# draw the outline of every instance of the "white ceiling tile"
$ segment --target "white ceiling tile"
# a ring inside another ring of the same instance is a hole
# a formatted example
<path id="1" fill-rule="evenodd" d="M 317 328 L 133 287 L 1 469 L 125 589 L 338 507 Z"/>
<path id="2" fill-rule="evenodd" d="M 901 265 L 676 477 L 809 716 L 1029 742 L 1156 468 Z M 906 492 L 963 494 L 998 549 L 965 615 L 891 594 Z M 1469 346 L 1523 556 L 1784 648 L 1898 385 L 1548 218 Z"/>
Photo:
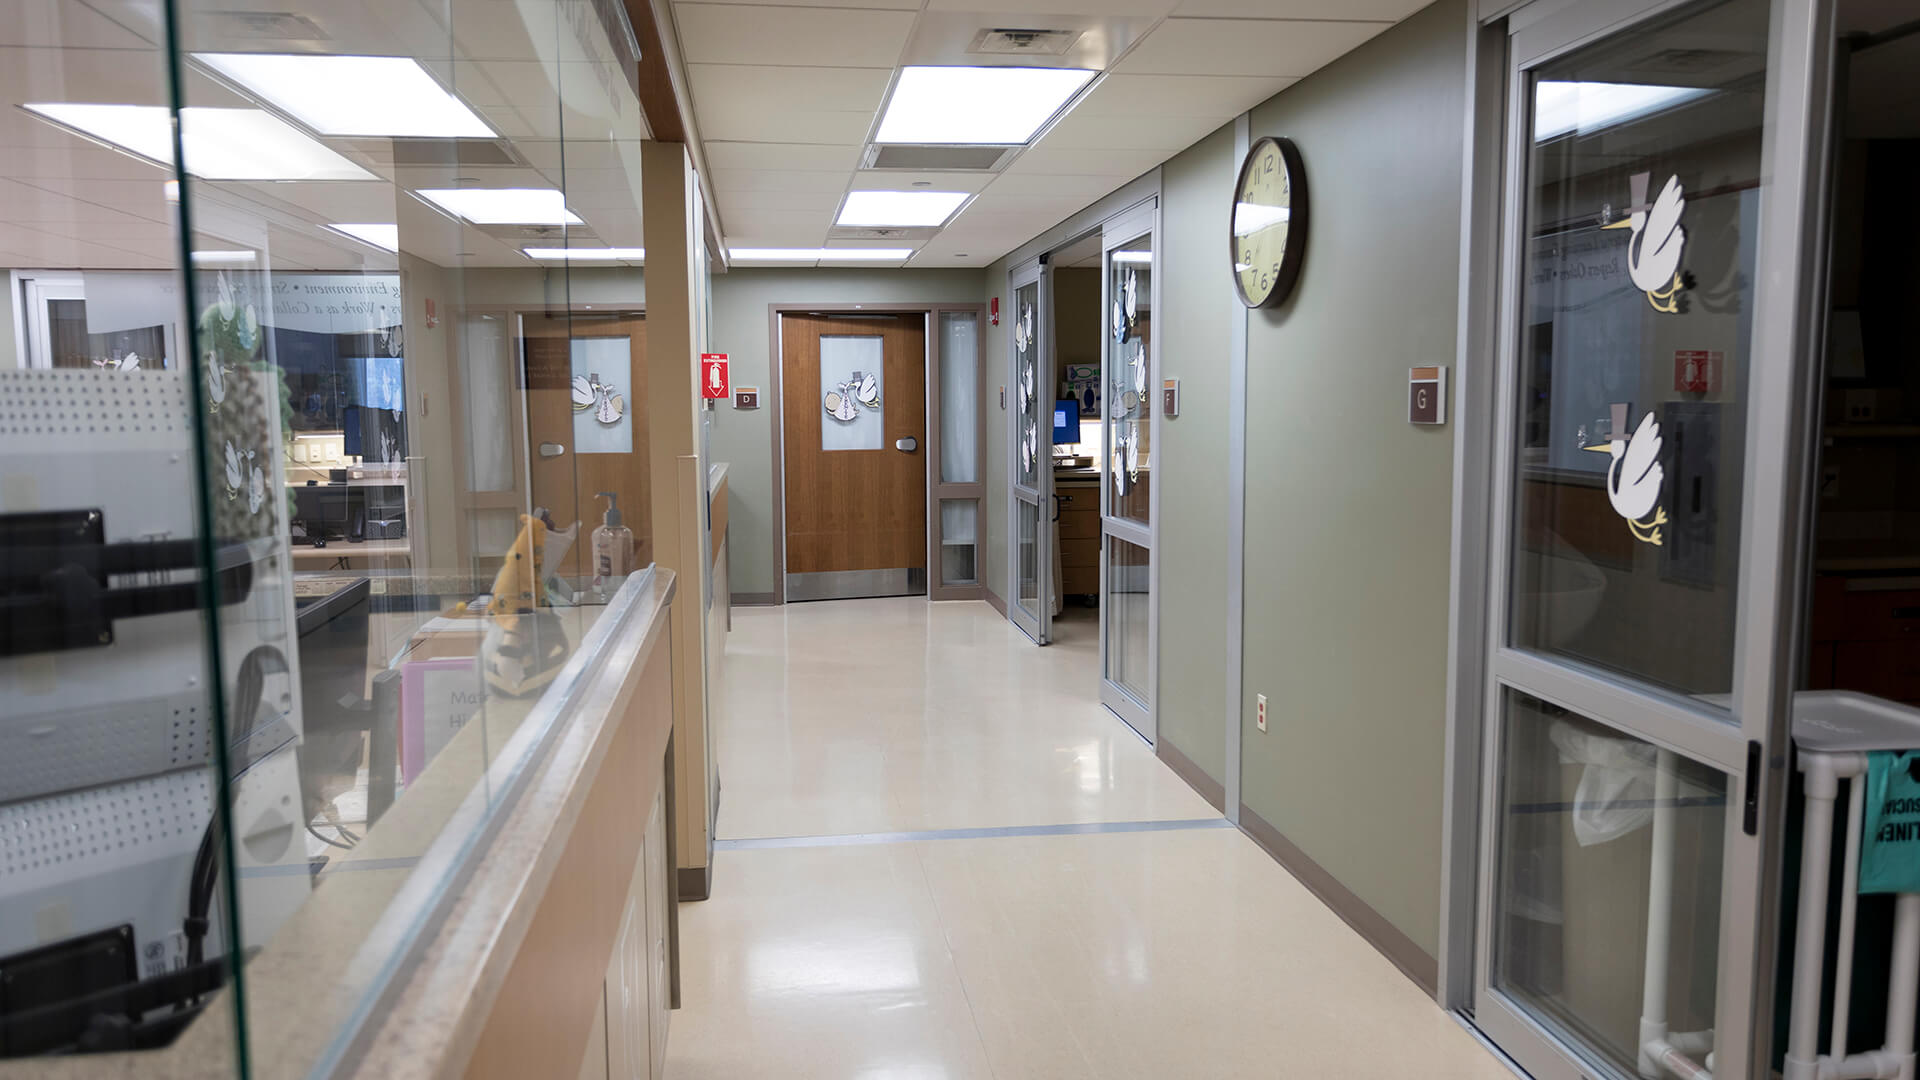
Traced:
<path id="1" fill-rule="evenodd" d="M 1185 148 L 1222 125 L 1231 122 L 1231 115 L 1207 117 L 1151 116 L 1133 116 L 1086 114 L 1075 112 L 1051 129 L 1038 146 L 1045 148 L 1099 150 L 1103 149 L 1164 151 L 1170 155 Z"/>
<path id="2" fill-rule="evenodd" d="M 1264 19 L 1355 20 L 1400 20 L 1425 6 L 1429 0 L 1182 0 L 1172 13 L 1177 16 Z"/>
<path id="3" fill-rule="evenodd" d="M 739 212 L 768 210 L 808 211 L 830 213 L 838 207 L 842 191 L 836 189 L 830 192 L 778 191 L 732 191 L 719 193 L 719 203 L 725 219 L 732 221 Z"/>
<path id="4" fill-rule="evenodd" d="M 165 220 L 161 218 L 143 218 L 110 206 L 81 200 L 64 192 L 26 185 L 10 180 L 0 179 L 0 212 L 7 221 L 42 228 L 58 228 L 61 223 L 81 222 L 138 224 L 148 220 Z M 165 205 L 159 190 L 148 192 L 155 209 L 164 211 Z"/>
<path id="5" fill-rule="evenodd" d="M 8 16 L 0 21 L 0 46 L 23 45 L 50 47 L 89 47 L 119 49 L 153 49 L 153 43 L 87 6 L 72 0 L 10 0 Z"/>
<path id="6" fill-rule="evenodd" d="M 1083 114 L 1135 116 L 1234 116 L 1262 102 L 1298 80 L 1292 77 L 1260 76 L 1164 75 L 1114 75 L 1107 76 L 1069 115 L 1069 119 Z"/>
<path id="7" fill-rule="evenodd" d="M 729 247 L 759 247 L 763 248 L 818 247 L 825 242 L 827 231 L 826 226 L 785 225 L 756 223 L 738 226 L 728 218 L 726 242 Z"/>
<path id="8" fill-rule="evenodd" d="M 1074 148 L 1056 148 L 1040 145 L 1021 154 L 1006 170 L 1008 174 L 1032 175 L 1049 173 L 1114 176 L 1130 179 L 1147 171 L 1169 156 L 1164 152 L 1147 150 L 1093 150 Z"/>
<path id="9" fill-rule="evenodd" d="M 877 112 L 891 73 L 887 69 L 778 66 L 747 66 L 728 64 L 691 64 L 687 68 L 696 107 L 704 124 L 708 108 L 742 109 L 755 107 L 781 109 L 796 105 L 812 110 Z"/>
<path id="10" fill-rule="evenodd" d="M 1165 21 L 1119 64 L 1117 71 L 1130 74 L 1188 74 L 1202 71 L 1230 75 L 1305 76 L 1386 29 L 1388 23 L 1335 21 L 1265 21 L 1234 19 L 1174 19 Z"/>
<path id="11" fill-rule="evenodd" d="M 907 12 L 722 4 L 680 3 L 673 10 L 686 63 L 703 63 L 888 68 L 894 67 L 911 31 L 916 15 Z"/>
<path id="12" fill-rule="evenodd" d="M 724 219 L 729 229 L 735 231 L 753 231 L 761 229 L 813 229 L 823 233 L 830 226 L 833 216 L 831 207 L 823 210 L 747 209 L 727 212 L 723 206 Z"/>
<path id="13" fill-rule="evenodd" d="M 1035 7 L 1050 15 L 1095 16 L 1114 18 L 1147 16 L 1158 17 L 1169 13 L 1179 0 L 1046 0 Z M 1018 6 L 1008 0 L 929 0 L 928 11 L 944 11 L 1000 14 Z M 987 25 L 1033 26 L 1034 16 L 1026 13 L 1023 21 L 1006 21 Z"/>
<path id="14" fill-rule="evenodd" d="M 1096 197 L 1115 189 L 1121 181 L 1117 181 L 1113 175 L 1087 175 L 1007 172 L 995 179 L 989 189 L 994 194 L 1020 195 L 1087 194 Z"/>
<path id="15" fill-rule="evenodd" d="M 848 175 L 847 171 L 807 171 L 740 169 L 713 169 L 709 175 L 715 190 L 723 196 L 730 192 L 780 192 L 831 193 L 836 195 L 846 188 Z"/>
<path id="16" fill-rule="evenodd" d="M 956 192 L 975 192 L 985 189 L 995 178 L 995 174 L 980 172 L 969 173 L 955 172 L 917 172 L 901 170 L 864 170 L 854 174 L 850 190 L 887 191 L 903 191 L 916 190 L 916 182 L 921 182 L 918 190 Z"/>
<path id="17" fill-rule="evenodd" d="M 710 170 L 754 170 L 851 172 L 859 162 L 861 148 L 856 145 L 837 146 L 784 143 L 756 143 L 713 141 L 703 144 Z"/>

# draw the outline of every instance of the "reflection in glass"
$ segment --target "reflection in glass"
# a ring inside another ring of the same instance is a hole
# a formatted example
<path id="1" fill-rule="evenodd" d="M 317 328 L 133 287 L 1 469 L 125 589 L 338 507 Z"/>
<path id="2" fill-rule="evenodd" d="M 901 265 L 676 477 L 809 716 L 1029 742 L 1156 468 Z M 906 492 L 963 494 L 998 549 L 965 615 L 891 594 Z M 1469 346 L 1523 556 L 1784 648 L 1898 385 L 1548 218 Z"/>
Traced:
<path id="1" fill-rule="evenodd" d="M 1033 616 L 1038 617 L 1038 552 L 1037 547 L 1038 509 L 1034 504 L 1015 500 L 1018 585 L 1017 600 L 1019 606 Z"/>
<path id="2" fill-rule="evenodd" d="M 478 781 L 503 755 L 530 752 L 548 732 L 521 730 L 546 697 L 572 691 L 561 673 L 606 608 L 578 557 L 610 491 L 650 562 L 641 270 L 606 255 L 640 248 L 640 112 L 625 33 L 567 0 L 449 0 L 424 19 L 375 17 L 376 5 L 337 5 L 323 22 L 275 15 L 278 30 L 311 29 L 296 57 L 225 0 L 116 5 L 111 19 L 83 0 L 18 0 L 7 113 L 16 152 L 0 158 L 0 230 L 16 295 L 0 337 L 0 390 L 0 444 L 0 471 L 35 481 L 0 485 L 0 590 L 12 600 L 39 587 L 46 552 L 109 552 L 124 569 L 79 575 L 121 601 L 116 617 L 79 622 L 55 597 L 36 616 L 36 641 L 0 630 L 0 684 L 10 688 L 0 737 L 46 726 L 54 733 L 0 774 L 0 835 L 8 836 L 0 882 L 0 1024 L 29 1004 L 61 1004 L 140 980 L 155 1005 L 132 1030 L 84 1005 L 0 1053 L 72 1052 L 89 1024 L 101 1048 L 163 1047 L 205 1007 L 242 1009 L 252 1051 L 271 1045 L 275 1071 L 306 1074 L 380 986 L 398 942 L 365 943 L 381 914 L 409 883 L 430 895 L 450 883 L 428 851 L 486 823 L 452 816 L 465 793 L 496 809 L 499 788 Z M 326 920 L 326 940 L 282 945 L 328 897 L 357 914 Z M 17 953 L 45 948 L 39 984 L 22 989 Z M 533 258 L 522 245 L 580 252 L 578 260 Z M 145 1071 L 213 1073 L 219 1060 Z M 223 840 L 210 827 L 223 803 L 233 827 Z M 173 117 L 179 117 L 185 154 L 173 161 Z M 180 1042 L 233 1055 L 230 1041 Z"/>
<path id="3" fill-rule="evenodd" d="M 1150 523 L 1152 413 L 1157 399 L 1157 387 L 1153 386 L 1152 329 L 1152 238 L 1146 235 L 1109 254 L 1106 325 L 1107 405 L 1110 429 L 1106 473 L 1110 489 L 1108 515 L 1146 524 Z"/>
<path id="4" fill-rule="evenodd" d="M 1511 621 L 1513 644 L 1560 654 L 1690 693 L 1718 693 L 1730 688 L 1746 400 L 1760 184 L 1766 8 L 1759 0 L 1735 0 L 1559 57 L 1532 74 L 1535 139 L 1529 154 Z M 1728 59 L 1681 85 L 1640 83 L 1646 59 L 1662 50 L 1710 48 Z"/>
<path id="5" fill-rule="evenodd" d="M 1728 781 L 1722 774 L 1518 691 L 1508 690 L 1503 731 L 1493 985 L 1548 1027 L 1602 1055 L 1628 1076 L 1637 1072 L 1642 1014 L 1665 1015 L 1669 1040 L 1704 1062 L 1714 1024 L 1719 924 L 1721 853 Z M 1667 943 L 1664 955 L 1657 955 L 1662 926 Z"/>
<path id="6" fill-rule="evenodd" d="M 978 316 L 972 312 L 942 312 L 939 316 L 940 349 L 941 471 L 940 481 L 944 483 L 975 483 L 979 481 L 978 433 L 979 429 L 979 393 Z"/>
<path id="7" fill-rule="evenodd" d="M 978 519 L 978 499 L 944 499 L 939 502 L 941 528 L 941 585 L 977 585 Z"/>
<path id="8" fill-rule="evenodd" d="M 1107 624 L 1106 642 L 1107 660 L 1106 678 L 1121 688 L 1143 705 L 1149 705 L 1151 552 L 1147 549 L 1108 534 L 1106 538 L 1106 577 L 1103 608 Z"/>
<path id="9" fill-rule="evenodd" d="M 1037 299 L 1038 283 L 1031 283 L 1016 289 L 1011 332 L 1014 371 L 1012 388 L 1015 446 L 1013 450 L 1015 473 L 1020 486 L 1036 488 L 1049 451 L 1050 427 L 1043 432 L 1041 425 L 1043 390 L 1049 403 L 1043 409 L 1050 415 L 1051 391 L 1040 386 Z"/>

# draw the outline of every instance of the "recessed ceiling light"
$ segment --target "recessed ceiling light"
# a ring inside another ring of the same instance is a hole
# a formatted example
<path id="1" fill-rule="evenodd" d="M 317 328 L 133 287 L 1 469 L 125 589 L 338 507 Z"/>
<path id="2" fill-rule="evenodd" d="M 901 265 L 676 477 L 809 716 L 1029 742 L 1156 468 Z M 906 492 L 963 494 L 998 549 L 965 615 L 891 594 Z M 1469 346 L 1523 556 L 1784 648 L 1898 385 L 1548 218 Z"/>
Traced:
<path id="1" fill-rule="evenodd" d="M 566 208 L 563 193 L 552 189 L 530 188 L 489 189 L 485 188 L 462 188 L 458 189 L 427 189 L 415 191 L 415 195 L 469 222 L 482 225 L 499 224 L 578 225 L 584 221 Z"/>
<path id="2" fill-rule="evenodd" d="M 904 67 L 892 93 L 875 140 L 881 143 L 1014 145 L 1027 142 L 1098 73 L 1091 70 L 1060 68 L 986 67 L 917 67 Z"/>
<path id="3" fill-rule="evenodd" d="M 204 179 L 228 181 L 337 180 L 372 180 L 376 177 L 308 135 L 261 109 L 189 107 L 179 110 L 187 173 Z M 171 115 L 166 107 L 116 104 L 29 103 L 21 107 L 63 127 L 168 168 L 174 165 Z"/>
<path id="4" fill-rule="evenodd" d="M 194 58 L 266 102 L 281 109 L 320 134 L 339 137 L 491 138 L 498 134 L 472 110 L 444 88 L 412 57 L 376 56 L 252 53 L 195 53 Z"/>
<path id="5" fill-rule="evenodd" d="M 397 253 L 398 245 L 398 235 L 397 224 L 389 223 L 338 223 L 323 225 L 326 229 L 388 252 Z"/>
<path id="6" fill-rule="evenodd" d="M 530 258 L 548 260 L 591 261 L 644 261 L 645 248 L 631 247 L 523 247 L 523 253 Z"/>
<path id="7" fill-rule="evenodd" d="M 807 262 L 830 261 L 902 261 L 914 254 L 911 248 L 886 249 L 827 248 L 728 248 L 731 260 L 742 262 Z"/>
<path id="8" fill-rule="evenodd" d="M 191 262 L 196 265 L 248 265 L 257 261 L 257 253 L 251 250 L 196 250 L 191 252 Z"/>
<path id="9" fill-rule="evenodd" d="M 836 222 L 840 226 L 891 227 L 943 226 L 969 197 L 967 192 L 948 192 L 855 191 L 848 194 Z"/>

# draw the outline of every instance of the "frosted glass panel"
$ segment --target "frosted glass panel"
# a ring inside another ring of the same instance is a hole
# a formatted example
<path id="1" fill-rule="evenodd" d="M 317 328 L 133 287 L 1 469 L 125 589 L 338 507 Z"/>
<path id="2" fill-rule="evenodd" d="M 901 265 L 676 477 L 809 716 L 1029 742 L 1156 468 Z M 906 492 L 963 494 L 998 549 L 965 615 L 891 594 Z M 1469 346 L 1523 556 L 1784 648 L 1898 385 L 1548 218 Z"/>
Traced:
<path id="1" fill-rule="evenodd" d="M 631 358 L 633 348 L 628 337 L 602 338 L 575 338 L 570 343 L 574 431 L 577 453 L 631 453 L 633 449 Z"/>
<path id="2" fill-rule="evenodd" d="M 884 426 L 881 412 L 885 389 L 882 381 L 883 343 L 879 335 L 820 335 L 820 399 L 824 413 L 822 424 L 822 450 L 882 450 L 884 441 Z"/>
<path id="3" fill-rule="evenodd" d="M 974 313 L 949 313 L 940 314 L 940 336 L 941 481 L 948 483 L 975 483 L 979 481 L 978 431 L 979 427 L 978 317 Z"/>
<path id="4" fill-rule="evenodd" d="M 970 585 L 978 583 L 977 562 L 978 500 L 965 500 L 940 500 L 941 583 L 945 585 Z"/>
<path id="5" fill-rule="evenodd" d="M 500 434 L 512 430 L 510 397 L 512 393 L 506 323 L 501 317 L 473 316 L 464 325 L 465 344 L 460 374 L 466 400 L 468 489 L 478 493 L 513 489 L 513 442 Z"/>

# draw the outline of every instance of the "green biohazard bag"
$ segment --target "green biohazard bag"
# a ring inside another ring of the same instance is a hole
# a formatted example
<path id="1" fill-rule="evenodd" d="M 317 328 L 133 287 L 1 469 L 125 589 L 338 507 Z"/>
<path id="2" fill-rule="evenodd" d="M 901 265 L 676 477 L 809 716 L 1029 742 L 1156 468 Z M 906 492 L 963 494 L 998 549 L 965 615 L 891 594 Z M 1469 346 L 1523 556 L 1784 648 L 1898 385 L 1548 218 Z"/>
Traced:
<path id="1" fill-rule="evenodd" d="M 1920 893 L 1920 774 L 1920 751 L 1877 751 L 1870 753 L 1866 782 L 1866 808 L 1861 850 L 1859 892 L 1864 893 Z"/>

